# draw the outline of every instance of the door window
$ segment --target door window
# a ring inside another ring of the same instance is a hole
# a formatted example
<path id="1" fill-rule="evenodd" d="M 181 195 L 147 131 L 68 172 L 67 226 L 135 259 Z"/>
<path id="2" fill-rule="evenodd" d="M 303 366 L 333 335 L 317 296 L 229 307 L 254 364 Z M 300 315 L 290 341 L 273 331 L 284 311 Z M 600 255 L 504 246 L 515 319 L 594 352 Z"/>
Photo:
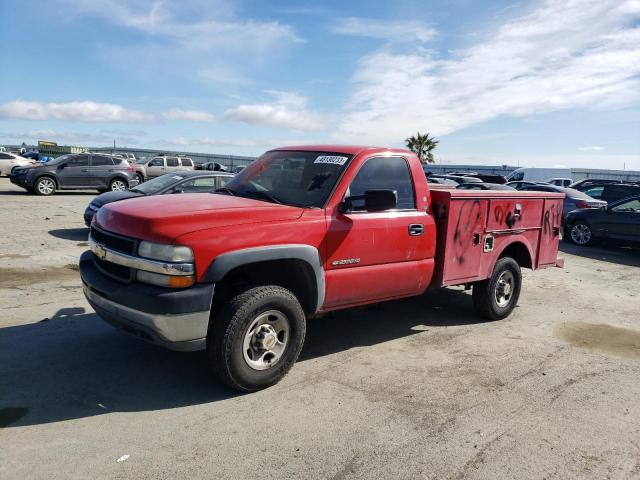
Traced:
<path id="1" fill-rule="evenodd" d="M 590 189 L 584 191 L 585 194 L 593 198 L 594 198 L 598 199 L 602 197 L 602 195 L 604 188 L 603 186 L 597 186 L 599 187 L 595 187 L 589 188 Z"/>
<path id="2" fill-rule="evenodd" d="M 374 157 L 366 161 L 359 171 L 349 187 L 348 196 L 355 196 L 362 195 L 368 190 L 382 189 L 396 191 L 398 200 L 397 205 L 397 209 L 415 209 L 415 202 L 412 178 L 406 160 L 401 157 Z M 364 200 L 353 200 L 353 211 L 364 211 Z"/>
<path id="3" fill-rule="evenodd" d="M 89 156 L 87 155 L 79 155 L 68 159 L 66 163 L 67 167 L 85 167 L 89 165 Z"/>
<path id="4" fill-rule="evenodd" d="M 149 162 L 148 166 L 153 167 L 163 167 L 164 165 L 164 160 L 161 158 L 155 158 Z"/>
<path id="5" fill-rule="evenodd" d="M 185 159 L 181 159 L 181 162 L 183 166 L 187 166 L 189 167 L 193 166 L 192 160 L 184 158 Z"/>
<path id="6" fill-rule="evenodd" d="M 168 157 L 167 160 L 167 167 L 179 167 L 178 158 L 174 157 Z"/>
<path id="7" fill-rule="evenodd" d="M 229 177 L 224 176 L 220 177 L 216 177 L 218 178 L 218 186 L 221 187 L 225 186 L 233 177 Z"/>
<path id="8" fill-rule="evenodd" d="M 211 192 L 215 191 L 216 187 L 216 181 L 215 177 L 204 177 L 200 178 L 197 178 L 181 184 L 176 188 L 186 193 L 199 192 Z"/>
<path id="9" fill-rule="evenodd" d="M 614 207 L 611 210 L 615 212 L 634 212 L 636 213 L 640 212 L 640 199 L 636 199 L 625 202 L 621 203 L 621 204 Z"/>
<path id="10" fill-rule="evenodd" d="M 101 155 L 93 155 L 91 161 L 92 166 L 112 166 L 114 165 L 113 160 L 109 157 Z"/>
<path id="11" fill-rule="evenodd" d="M 0 159 L 3 160 L 13 159 L 14 158 L 9 155 L 4 153 L 0 153 Z"/>

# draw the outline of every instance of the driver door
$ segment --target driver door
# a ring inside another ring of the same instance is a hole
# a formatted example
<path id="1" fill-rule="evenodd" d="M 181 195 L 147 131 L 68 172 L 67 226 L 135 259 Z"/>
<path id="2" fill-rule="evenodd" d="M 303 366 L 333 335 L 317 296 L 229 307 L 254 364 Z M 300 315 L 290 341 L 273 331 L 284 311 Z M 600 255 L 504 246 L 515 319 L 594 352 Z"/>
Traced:
<path id="1" fill-rule="evenodd" d="M 608 210 L 604 216 L 603 223 L 603 227 L 606 233 L 607 237 L 618 240 L 640 242 L 640 197 L 635 199 L 626 201 L 612 207 Z"/>
<path id="2" fill-rule="evenodd" d="M 91 173 L 89 167 L 89 155 L 82 154 L 69 158 L 64 164 L 59 166 L 55 172 L 61 187 L 87 187 L 91 186 Z"/>
<path id="3" fill-rule="evenodd" d="M 328 220 L 327 249 L 325 268 L 327 279 L 325 306 L 327 308 L 372 302 L 400 296 L 407 296 L 420 293 L 426 288 L 431 271 L 431 267 L 425 257 L 429 249 L 429 243 L 435 240 L 427 233 L 432 230 L 424 228 L 431 220 L 426 212 L 417 211 L 413 183 L 407 161 L 401 157 L 372 157 L 363 164 L 351 183 L 346 196 L 362 195 L 365 191 L 379 189 L 396 191 L 398 201 L 396 209 L 378 212 L 367 212 L 362 201 L 354 201 L 352 209 L 344 213 L 335 212 Z"/>
<path id="4" fill-rule="evenodd" d="M 161 157 L 156 157 L 149 162 L 146 166 L 145 169 L 147 176 L 149 179 L 157 177 L 164 174 L 166 170 L 165 165 L 165 159 Z"/>

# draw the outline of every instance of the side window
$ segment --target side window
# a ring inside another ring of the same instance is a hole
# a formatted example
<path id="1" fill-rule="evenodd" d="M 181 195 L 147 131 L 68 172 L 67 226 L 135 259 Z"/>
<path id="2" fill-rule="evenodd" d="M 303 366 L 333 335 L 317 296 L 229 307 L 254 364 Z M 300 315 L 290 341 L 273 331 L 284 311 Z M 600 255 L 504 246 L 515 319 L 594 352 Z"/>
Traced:
<path id="1" fill-rule="evenodd" d="M 173 157 L 168 157 L 167 160 L 167 167 L 175 167 L 179 166 L 178 159 L 179 158 Z"/>
<path id="2" fill-rule="evenodd" d="M 617 212 L 633 212 L 640 213 L 640 199 L 635 199 L 623 203 L 612 208 L 611 210 Z"/>
<path id="3" fill-rule="evenodd" d="M 9 155 L 4 153 L 0 153 L 0 159 L 2 160 L 6 160 L 11 159 L 14 158 Z"/>
<path id="4" fill-rule="evenodd" d="M 392 190 L 397 193 L 398 202 L 397 209 L 415 209 L 415 202 L 412 178 L 406 160 L 400 157 L 375 157 L 367 160 L 357 173 L 349 188 L 349 196 L 363 195 L 368 190 L 379 189 Z M 353 201 L 354 210 L 364 210 L 364 201 Z"/>
<path id="5" fill-rule="evenodd" d="M 163 167 L 164 165 L 164 160 L 161 158 L 156 158 L 150 161 L 148 165 L 152 167 Z"/>
<path id="6" fill-rule="evenodd" d="M 601 198 L 604 188 L 603 186 L 599 186 L 597 187 L 593 187 L 583 192 L 587 195 L 597 199 Z"/>
<path id="7" fill-rule="evenodd" d="M 85 167 L 89 165 L 89 156 L 87 155 L 78 155 L 74 157 L 69 159 L 65 164 L 69 167 Z"/>
<path id="8" fill-rule="evenodd" d="M 219 176 L 221 177 L 217 177 L 218 179 L 218 187 L 220 188 L 225 186 L 233 177 Z"/>
<path id="9" fill-rule="evenodd" d="M 181 184 L 176 187 L 186 193 L 193 192 L 213 192 L 216 188 L 216 181 L 215 177 L 204 177 L 200 178 L 197 178 Z"/>
<path id="10" fill-rule="evenodd" d="M 98 155 L 93 155 L 91 159 L 91 162 L 92 166 L 113 166 L 114 164 L 112 158 L 106 156 Z"/>
<path id="11" fill-rule="evenodd" d="M 185 158 L 181 159 L 182 166 L 186 166 L 190 167 L 193 166 L 192 160 L 190 159 Z"/>

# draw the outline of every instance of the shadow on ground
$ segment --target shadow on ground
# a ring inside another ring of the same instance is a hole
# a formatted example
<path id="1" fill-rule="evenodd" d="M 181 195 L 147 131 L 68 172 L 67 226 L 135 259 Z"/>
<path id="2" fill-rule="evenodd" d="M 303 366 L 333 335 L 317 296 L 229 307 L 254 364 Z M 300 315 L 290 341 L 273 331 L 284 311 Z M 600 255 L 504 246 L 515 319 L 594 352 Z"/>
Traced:
<path id="1" fill-rule="evenodd" d="M 69 196 L 90 195 L 94 196 L 99 193 L 96 191 L 86 191 L 69 190 L 65 191 L 56 191 L 53 195 L 60 196 Z M 25 196 L 36 196 L 36 193 L 31 193 L 25 190 L 21 189 L 22 190 L 8 190 L 0 191 L 0 195 Z"/>
<path id="2" fill-rule="evenodd" d="M 625 247 L 609 244 L 600 244 L 593 246 L 582 247 L 563 241 L 562 241 L 559 248 L 561 252 L 569 254 L 616 264 L 640 267 L 640 248 L 634 247 Z"/>
<path id="3" fill-rule="evenodd" d="M 77 241 L 87 241 L 89 233 L 89 228 L 70 228 L 68 229 L 60 229 L 50 230 L 48 233 L 54 237 L 66 240 Z"/>
<path id="4" fill-rule="evenodd" d="M 0 329 L 0 427 L 34 425 L 93 416 L 116 411 L 134 412 L 167 409 L 219 401 L 239 395 L 217 382 L 210 372 L 204 352 L 186 353 L 173 352 L 138 340 L 105 324 L 93 313 L 88 313 L 82 308 L 65 308 L 58 311 L 45 321 Z M 481 321 L 473 312 L 469 296 L 461 290 L 435 290 L 428 295 L 335 313 L 309 321 L 307 338 L 300 361 L 321 357 L 360 346 L 368 346 L 420 333 L 426 325 L 434 328 L 477 323 Z"/>

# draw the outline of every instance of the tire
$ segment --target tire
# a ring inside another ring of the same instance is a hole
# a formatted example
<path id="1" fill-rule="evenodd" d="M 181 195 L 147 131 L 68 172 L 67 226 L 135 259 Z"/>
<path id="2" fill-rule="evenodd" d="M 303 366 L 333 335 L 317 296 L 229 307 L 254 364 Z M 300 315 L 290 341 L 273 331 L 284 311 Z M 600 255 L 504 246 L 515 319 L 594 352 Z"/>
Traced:
<path id="1" fill-rule="evenodd" d="M 567 239 L 572 243 L 579 246 L 588 246 L 593 245 L 594 242 L 593 233 L 589 224 L 585 222 L 579 221 L 573 225 L 567 232 Z"/>
<path id="2" fill-rule="evenodd" d="M 127 182 L 121 178 L 114 178 L 109 184 L 109 191 L 122 191 L 127 189 L 128 187 Z"/>
<path id="3" fill-rule="evenodd" d="M 37 195 L 46 196 L 52 195 L 55 191 L 57 187 L 56 183 L 54 179 L 48 176 L 42 176 L 36 180 L 34 186 L 34 190 Z"/>
<path id="4" fill-rule="evenodd" d="M 256 286 L 236 295 L 219 310 L 215 314 L 210 323 L 206 346 L 208 358 L 211 366 L 221 381 L 233 389 L 244 392 L 252 392 L 274 385 L 286 375 L 297 359 L 303 346 L 306 329 L 306 318 L 298 300 L 290 291 L 281 286 Z M 259 330 L 263 330 L 262 337 Z"/>
<path id="5" fill-rule="evenodd" d="M 143 183 L 144 181 L 144 177 L 141 175 L 143 174 L 137 173 L 136 176 L 137 179 L 139 184 Z"/>
<path id="6" fill-rule="evenodd" d="M 479 315 L 489 320 L 499 320 L 509 316 L 517 304 L 521 289 L 522 278 L 520 266 L 512 257 L 502 257 L 497 262 L 490 278 L 481 282 L 474 284 L 472 295 L 474 307 Z"/>

